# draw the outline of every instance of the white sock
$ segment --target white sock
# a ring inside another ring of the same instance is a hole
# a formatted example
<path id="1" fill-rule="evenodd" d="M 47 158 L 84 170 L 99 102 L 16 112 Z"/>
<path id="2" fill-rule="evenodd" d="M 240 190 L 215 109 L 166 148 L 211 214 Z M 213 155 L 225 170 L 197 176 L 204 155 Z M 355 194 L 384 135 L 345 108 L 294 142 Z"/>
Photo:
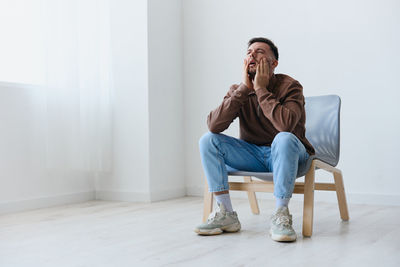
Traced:
<path id="1" fill-rule="evenodd" d="M 229 193 L 227 194 L 225 194 L 215 195 L 216 201 L 221 204 L 221 202 L 224 206 L 226 210 L 226 211 L 230 212 L 234 211 L 233 210 Z"/>
<path id="2" fill-rule="evenodd" d="M 288 207 L 288 206 L 290 199 L 291 198 L 276 198 L 276 210 L 277 210 L 281 207 Z"/>

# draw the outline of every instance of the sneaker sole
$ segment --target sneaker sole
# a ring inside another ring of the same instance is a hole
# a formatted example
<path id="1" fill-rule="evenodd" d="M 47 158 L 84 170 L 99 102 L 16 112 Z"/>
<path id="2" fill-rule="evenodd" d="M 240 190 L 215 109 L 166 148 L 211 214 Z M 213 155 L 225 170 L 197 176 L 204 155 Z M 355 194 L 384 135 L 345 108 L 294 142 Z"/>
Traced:
<path id="1" fill-rule="evenodd" d="M 196 229 L 194 230 L 197 234 L 202 235 L 208 235 L 206 236 L 213 235 L 218 235 L 223 233 L 223 231 L 219 228 L 213 228 L 215 229 L 206 230 L 200 229 Z"/>
<path id="2" fill-rule="evenodd" d="M 270 235 L 271 239 L 275 240 L 273 241 L 284 242 L 291 242 L 295 241 L 297 237 L 296 235 L 292 236 L 285 235 L 281 235 L 273 234 L 270 230 Z"/>
<path id="3" fill-rule="evenodd" d="M 231 233 L 240 231 L 241 227 L 240 224 L 236 223 L 225 227 L 220 228 L 208 229 L 210 230 L 204 229 L 199 229 L 197 228 L 194 230 L 197 234 L 202 235 L 218 235 L 224 233 L 222 232 L 226 232 Z"/>

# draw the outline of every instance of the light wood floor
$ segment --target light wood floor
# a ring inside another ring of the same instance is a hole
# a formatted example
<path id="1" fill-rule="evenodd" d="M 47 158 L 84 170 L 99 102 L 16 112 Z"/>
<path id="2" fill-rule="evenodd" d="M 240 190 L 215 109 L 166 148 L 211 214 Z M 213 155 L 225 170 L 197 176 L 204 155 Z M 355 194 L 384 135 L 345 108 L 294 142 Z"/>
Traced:
<path id="1" fill-rule="evenodd" d="M 137 203 L 94 201 L 71 205 L 43 209 L 0 216 L 0 267 L 29 266 L 39 267 L 108 266 L 112 267 L 137 266 L 371 266 L 400 266 L 400 207 L 386 206 L 349 205 L 350 222 L 341 222 L 337 206 L 333 204 L 323 203 L 316 203 L 314 218 L 314 230 L 312 238 L 302 238 L 301 233 L 302 203 L 293 201 L 290 206 L 298 239 L 295 243 L 278 243 L 271 240 L 267 234 L 270 214 L 274 206 L 273 201 L 260 200 L 261 215 L 252 215 L 248 203 L 245 199 L 232 199 L 242 225 L 242 231 L 238 233 L 206 237 L 196 235 L 193 231 L 194 226 L 200 223 L 202 215 L 202 199 L 198 197 L 187 197 L 148 204 Z"/>

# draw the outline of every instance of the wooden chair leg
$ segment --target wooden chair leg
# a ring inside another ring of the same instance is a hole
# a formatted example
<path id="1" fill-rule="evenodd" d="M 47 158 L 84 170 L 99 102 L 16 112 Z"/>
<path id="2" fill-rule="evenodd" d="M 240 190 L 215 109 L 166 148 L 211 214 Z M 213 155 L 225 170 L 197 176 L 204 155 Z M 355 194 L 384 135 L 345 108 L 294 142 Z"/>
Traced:
<path id="1" fill-rule="evenodd" d="M 303 218 L 303 222 L 302 233 L 304 237 L 311 237 L 313 228 L 313 216 L 314 200 L 314 196 L 315 174 L 315 168 L 314 163 L 312 163 L 309 170 L 306 175 L 305 177 L 304 190 L 304 197 Z"/>
<path id="2" fill-rule="evenodd" d="M 203 222 L 207 221 L 209 215 L 212 211 L 213 205 L 213 193 L 211 192 L 209 192 L 208 187 L 207 179 L 205 179 L 204 197 L 204 201 L 203 216 Z"/>
<path id="3" fill-rule="evenodd" d="M 345 193 L 342 174 L 341 172 L 334 172 L 333 174 L 334 176 L 336 191 L 341 219 L 345 221 L 349 220 L 349 216 L 347 203 Z"/>
<path id="4" fill-rule="evenodd" d="M 255 192 L 251 191 L 247 191 L 248 197 L 250 204 L 251 209 L 253 214 L 259 214 L 259 208 L 258 203 Z M 250 176 L 245 176 L 244 178 L 244 182 L 249 183 L 251 183 L 252 179 Z"/>

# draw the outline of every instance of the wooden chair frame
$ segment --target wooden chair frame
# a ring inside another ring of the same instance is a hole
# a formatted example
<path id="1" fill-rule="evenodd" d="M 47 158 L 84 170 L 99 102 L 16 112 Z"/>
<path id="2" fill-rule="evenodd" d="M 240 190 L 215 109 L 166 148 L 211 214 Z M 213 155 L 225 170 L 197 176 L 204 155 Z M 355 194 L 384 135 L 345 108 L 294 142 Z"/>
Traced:
<path id="1" fill-rule="evenodd" d="M 303 217 L 302 234 L 306 237 L 311 237 L 313 229 L 314 192 L 314 190 L 336 191 L 341 219 L 345 221 L 349 220 L 349 216 L 343 181 L 342 171 L 328 164 L 316 159 L 314 159 L 311 164 L 310 168 L 306 174 L 304 182 L 296 182 L 293 193 L 304 194 Z M 255 192 L 273 192 L 274 186 L 272 181 L 254 180 L 249 176 L 244 176 L 244 182 L 229 182 L 229 190 L 243 191 L 247 191 L 251 209 L 253 214 L 259 214 L 259 209 L 256 197 Z M 207 179 L 206 181 L 204 195 L 204 204 L 203 221 L 206 221 L 213 208 L 213 193 L 208 192 Z M 334 183 L 315 183 L 315 170 L 318 168 L 333 173 Z"/>

